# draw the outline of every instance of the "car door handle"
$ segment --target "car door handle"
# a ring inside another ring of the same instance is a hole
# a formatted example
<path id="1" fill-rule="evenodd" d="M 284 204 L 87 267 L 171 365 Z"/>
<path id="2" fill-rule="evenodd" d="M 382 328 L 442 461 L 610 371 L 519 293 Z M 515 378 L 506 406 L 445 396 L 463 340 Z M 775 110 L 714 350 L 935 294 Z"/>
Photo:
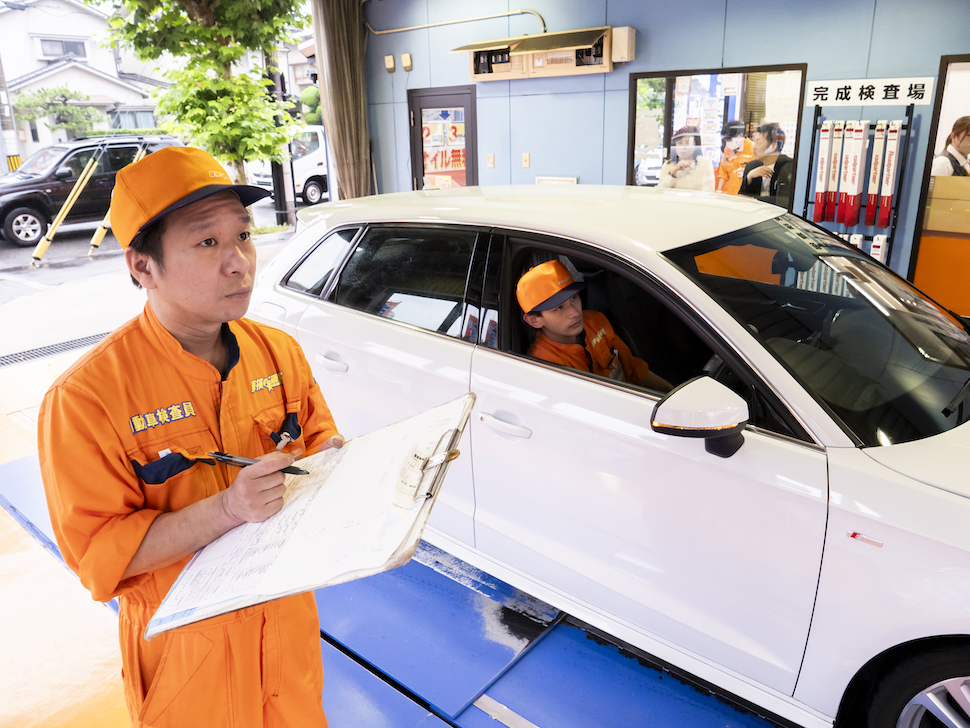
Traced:
<path id="1" fill-rule="evenodd" d="M 499 419 L 488 413 L 481 414 L 481 422 L 490 428 L 504 434 L 525 439 L 529 439 L 532 434 L 532 430 L 526 427 L 509 423 Z"/>
<path id="2" fill-rule="evenodd" d="M 322 364 L 328 370 L 336 372 L 346 372 L 349 368 L 345 362 L 335 360 L 324 355 L 316 354 L 315 359 L 318 364 Z"/>

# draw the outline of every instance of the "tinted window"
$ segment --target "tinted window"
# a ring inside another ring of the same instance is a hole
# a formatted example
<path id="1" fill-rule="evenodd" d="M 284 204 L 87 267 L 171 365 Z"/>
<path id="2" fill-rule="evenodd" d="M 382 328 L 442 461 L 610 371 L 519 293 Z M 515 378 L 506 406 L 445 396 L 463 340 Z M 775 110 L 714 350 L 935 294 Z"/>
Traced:
<path id="1" fill-rule="evenodd" d="M 852 247 L 790 215 L 721 237 L 668 252 L 666 256 L 709 291 L 713 298 L 757 333 L 768 348 L 867 446 L 906 442 L 946 431 L 970 419 L 970 403 L 965 385 L 970 377 L 970 337 L 958 320 L 921 295 L 906 282 Z"/>
<path id="2" fill-rule="evenodd" d="M 111 147 L 107 150 L 108 162 L 112 171 L 116 172 L 133 162 L 138 150 L 138 146 L 124 146 L 122 147 Z"/>
<path id="3" fill-rule="evenodd" d="M 283 285 L 291 289 L 317 296 L 321 294 L 336 268 L 344 258 L 359 228 L 346 228 L 331 233 L 313 249 L 283 281 Z"/>
<path id="4" fill-rule="evenodd" d="M 463 335 L 463 324 L 477 327 L 477 322 L 466 321 L 463 302 L 468 271 L 477 234 L 473 231 L 451 229 L 371 228 L 365 234 L 340 274 L 331 298 L 337 304 L 454 336 Z"/>
<path id="5" fill-rule="evenodd" d="M 96 151 L 95 149 L 84 149 L 70 156 L 61 164 L 61 168 L 66 167 L 70 169 L 74 178 L 79 177 L 85 167 Z M 106 172 L 103 156 L 97 161 L 97 164 L 93 174 L 100 174 Z"/>

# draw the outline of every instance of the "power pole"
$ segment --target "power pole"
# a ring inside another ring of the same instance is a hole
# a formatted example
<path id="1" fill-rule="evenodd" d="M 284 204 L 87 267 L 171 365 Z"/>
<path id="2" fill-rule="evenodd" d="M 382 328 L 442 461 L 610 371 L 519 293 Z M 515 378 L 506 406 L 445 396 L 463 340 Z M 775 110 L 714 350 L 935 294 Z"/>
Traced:
<path id="1" fill-rule="evenodd" d="M 292 173 L 292 163 L 290 159 L 284 164 L 273 161 L 271 166 L 274 190 L 274 201 L 277 224 L 295 226 L 296 222 L 296 217 L 294 187 Z M 286 100 L 285 79 L 280 70 L 277 51 L 264 52 L 264 59 L 271 78 L 273 82 L 272 95 L 275 101 L 280 103 Z M 287 125 L 289 120 L 288 115 L 286 119 L 278 112 L 275 118 L 277 127 Z M 287 141 L 287 149 L 291 156 L 290 143 Z"/>

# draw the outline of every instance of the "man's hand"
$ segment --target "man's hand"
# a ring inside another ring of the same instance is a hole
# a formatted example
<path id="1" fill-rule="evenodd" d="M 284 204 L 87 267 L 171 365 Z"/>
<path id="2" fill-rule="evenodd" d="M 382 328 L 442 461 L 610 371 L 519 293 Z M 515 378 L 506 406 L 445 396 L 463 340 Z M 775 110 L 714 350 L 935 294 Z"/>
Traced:
<path id="1" fill-rule="evenodd" d="M 337 434 L 327 439 L 319 449 L 318 453 L 328 449 L 337 449 L 342 448 L 345 443 L 343 436 L 339 434 Z"/>
<path id="2" fill-rule="evenodd" d="M 771 177 L 773 173 L 773 167 L 765 165 L 762 165 L 752 170 L 746 175 L 749 183 L 753 182 L 757 178 Z"/>
<path id="3" fill-rule="evenodd" d="M 241 469 L 235 480 L 225 492 L 223 503 L 225 513 L 230 522 L 236 525 L 248 522 L 262 522 L 281 510 L 285 491 L 284 476 L 279 470 L 295 462 L 296 454 L 274 452 L 260 457 L 257 462 Z"/>

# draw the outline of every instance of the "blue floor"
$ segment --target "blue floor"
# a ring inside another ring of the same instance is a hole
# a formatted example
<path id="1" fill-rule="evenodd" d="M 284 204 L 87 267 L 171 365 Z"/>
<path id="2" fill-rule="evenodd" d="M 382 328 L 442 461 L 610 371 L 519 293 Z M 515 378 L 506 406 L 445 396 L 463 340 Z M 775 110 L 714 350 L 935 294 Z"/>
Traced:
<path id="1" fill-rule="evenodd" d="M 415 559 L 396 570 L 316 591 L 322 632 L 344 650 L 322 641 L 325 675 L 324 706 L 331 724 L 343 728 L 437 728 L 451 724 L 465 728 L 501 728 L 502 724 L 473 704 L 484 694 L 540 728 L 594 728 L 598 726 L 630 726 L 712 728 L 770 728 L 773 723 L 736 709 L 723 701 L 646 664 L 615 645 L 588 634 L 552 608 L 422 542 Z M 0 465 L 0 504 L 58 558 L 36 455 Z"/>

